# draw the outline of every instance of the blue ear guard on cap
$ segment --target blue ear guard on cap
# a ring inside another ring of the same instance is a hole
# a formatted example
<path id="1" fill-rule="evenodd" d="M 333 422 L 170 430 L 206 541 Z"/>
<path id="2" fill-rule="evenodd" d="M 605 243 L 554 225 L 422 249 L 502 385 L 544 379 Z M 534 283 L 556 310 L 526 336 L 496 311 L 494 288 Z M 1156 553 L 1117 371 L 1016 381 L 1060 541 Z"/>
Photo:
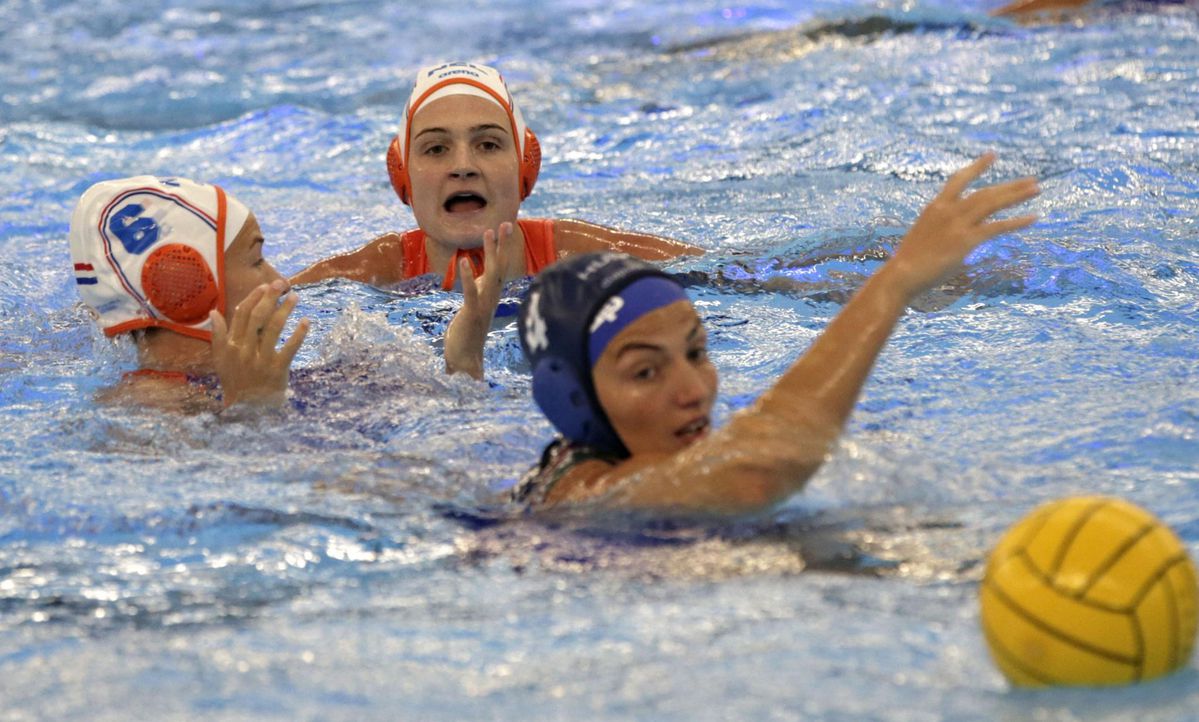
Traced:
<path id="1" fill-rule="evenodd" d="M 629 452 L 612 427 L 596 396 L 588 353 L 589 327 L 604 302 L 634 281 L 648 276 L 671 277 L 656 267 L 623 254 L 607 252 L 572 255 L 542 271 L 533 281 L 520 309 L 518 327 L 522 349 L 532 368 L 532 393 L 537 404 L 560 433 L 569 440 L 626 456 Z"/>
<path id="2" fill-rule="evenodd" d="M 539 361 L 533 370 L 532 393 L 537 404 L 560 432 L 567 438 L 598 446 L 620 444 L 601 409 L 593 409 L 588 391 L 577 374 L 567 366 L 560 357 L 546 356 Z"/>

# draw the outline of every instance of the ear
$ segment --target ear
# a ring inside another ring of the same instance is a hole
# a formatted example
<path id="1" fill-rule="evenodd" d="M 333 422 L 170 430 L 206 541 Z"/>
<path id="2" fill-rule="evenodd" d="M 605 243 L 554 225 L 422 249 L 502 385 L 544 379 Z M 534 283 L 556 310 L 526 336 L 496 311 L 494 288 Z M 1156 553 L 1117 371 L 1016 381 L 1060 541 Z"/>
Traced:
<path id="1" fill-rule="evenodd" d="M 409 176 L 404 164 L 400 146 L 398 134 L 392 141 L 387 152 L 386 159 L 389 177 L 393 188 L 401 201 L 407 205 L 411 205 L 411 192 Z"/>

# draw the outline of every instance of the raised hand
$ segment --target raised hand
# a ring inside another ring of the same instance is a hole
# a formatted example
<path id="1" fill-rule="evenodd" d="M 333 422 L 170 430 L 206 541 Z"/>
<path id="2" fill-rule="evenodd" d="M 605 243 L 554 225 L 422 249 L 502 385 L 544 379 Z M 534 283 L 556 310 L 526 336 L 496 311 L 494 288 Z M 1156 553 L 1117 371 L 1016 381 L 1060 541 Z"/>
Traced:
<path id="1" fill-rule="evenodd" d="M 447 329 L 444 349 L 447 373 L 465 372 L 477 379 L 483 378 L 483 347 L 498 305 L 503 284 L 503 273 L 513 255 L 523 252 L 522 245 L 514 235 L 513 224 L 506 222 L 501 224 L 497 233 L 489 229 L 483 235 L 484 259 L 484 270 L 478 277 L 474 277 L 470 261 L 465 258 L 459 259 L 458 276 L 462 280 L 463 304 Z"/>
<path id="2" fill-rule="evenodd" d="M 987 239 L 1028 226 L 1036 220 L 1036 215 L 1025 215 L 999 220 L 989 220 L 994 214 L 1036 196 L 1040 192 L 1036 180 L 1030 177 L 989 186 L 963 196 L 967 187 L 993 164 L 996 155 L 988 152 L 951 176 L 940 193 L 925 208 L 904 237 L 887 266 L 895 281 L 901 285 L 909 299 L 928 289 L 957 268 L 974 248 Z"/>
<path id="3" fill-rule="evenodd" d="M 843 427 L 878 356 L 906 307 L 916 296 L 959 267 L 969 252 L 986 239 L 1030 225 L 1036 218 L 1031 214 L 1003 220 L 989 220 L 993 214 L 1037 195 L 1037 182 L 1031 178 L 997 184 L 963 196 L 967 187 L 995 161 L 989 152 L 954 174 L 934 200 L 922 212 L 891 257 L 878 272 L 869 278 L 800 358 L 755 405 L 756 411 L 793 425 L 808 442 L 819 441 L 813 448 L 822 451 L 809 457 L 809 469 L 814 471 Z"/>
<path id="4" fill-rule="evenodd" d="M 255 288 L 233 311 L 228 328 L 219 311 L 211 311 L 213 363 L 220 381 L 225 407 L 240 402 L 265 406 L 282 404 L 286 397 L 290 366 L 309 329 L 308 319 L 302 319 L 293 334 L 280 348 L 276 348 L 287 320 L 299 300 L 282 279 Z"/>

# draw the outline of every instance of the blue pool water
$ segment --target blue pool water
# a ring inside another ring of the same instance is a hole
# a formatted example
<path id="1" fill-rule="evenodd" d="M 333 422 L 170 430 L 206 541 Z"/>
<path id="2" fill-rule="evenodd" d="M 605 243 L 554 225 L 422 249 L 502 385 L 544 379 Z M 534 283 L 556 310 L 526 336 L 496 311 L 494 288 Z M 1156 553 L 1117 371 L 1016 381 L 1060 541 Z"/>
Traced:
<path id="1" fill-rule="evenodd" d="M 152 9 L 106 0 L 83 3 L 18 1 L 0 4 L 0 464 L 0 720 L 361 719 L 1193 720 L 1199 712 L 1196 666 L 1155 684 L 1103 691 L 1012 692 L 989 661 L 976 620 L 980 562 L 1005 527 L 1043 500 L 1076 493 L 1116 493 L 1154 510 L 1199 552 L 1199 55 L 1199 10 L 1193 5 L 1106 4 L 1067 24 L 1023 27 L 986 18 L 994 3 L 793 1 L 746 3 L 468 0 L 450 5 L 364 2 L 166 3 Z M 413 221 L 388 188 L 382 156 L 416 68 L 449 57 L 501 65 L 541 139 L 546 161 L 527 215 L 581 218 L 683 238 L 709 253 L 672 268 L 693 274 L 691 293 L 712 331 L 725 415 L 759 393 L 805 347 L 953 169 L 987 148 L 1001 154 L 992 179 L 1034 174 L 1043 180 L 1036 227 L 978 250 L 969 273 L 919 301 L 885 351 L 834 458 L 803 493 L 767 519 L 701 527 L 621 519 L 509 519 L 483 505 L 536 458 L 550 430 L 532 407 L 513 329 L 497 328 L 488 348 L 489 385 L 443 377 L 435 345 L 459 300 L 333 281 L 303 289 L 300 310 L 315 326 L 297 362 L 296 410 L 262 418 L 174 417 L 97 405 L 91 398 L 133 365 L 131 348 L 102 339 L 77 303 L 65 244 L 69 214 L 78 195 L 96 180 L 145 172 L 220 182 L 257 212 L 274 262 L 285 273 Z"/>

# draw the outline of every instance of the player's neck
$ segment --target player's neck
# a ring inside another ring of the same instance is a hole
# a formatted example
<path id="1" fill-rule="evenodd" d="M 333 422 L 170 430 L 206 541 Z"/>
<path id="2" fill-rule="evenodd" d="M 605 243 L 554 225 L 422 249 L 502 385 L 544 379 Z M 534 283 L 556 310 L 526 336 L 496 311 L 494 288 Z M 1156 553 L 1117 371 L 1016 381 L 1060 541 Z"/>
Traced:
<path id="1" fill-rule="evenodd" d="M 462 244 L 441 241 L 427 234 L 425 246 L 430 271 L 444 276 L 450 264 L 459 250 L 476 250 L 481 254 L 483 247 L 481 241 L 477 247 L 467 247 Z M 508 280 L 523 277 L 526 273 L 525 255 L 523 252 L 504 259 L 504 270 L 503 279 Z M 524 249 L 526 241 L 523 230 L 518 223 L 513 222 L 513 234 L 519 243 L 518 247 Z"/>
<path id="2" fill-rule="evenodd" d="M 211 344 L 207 341 L 182 335 L 165 329 L 161 329 L 140 336 L 137 340 L 139 368 L 170 372 L 181 372 L 198 375 L 207 375 L 214 372 L 211 348 Z"/>

